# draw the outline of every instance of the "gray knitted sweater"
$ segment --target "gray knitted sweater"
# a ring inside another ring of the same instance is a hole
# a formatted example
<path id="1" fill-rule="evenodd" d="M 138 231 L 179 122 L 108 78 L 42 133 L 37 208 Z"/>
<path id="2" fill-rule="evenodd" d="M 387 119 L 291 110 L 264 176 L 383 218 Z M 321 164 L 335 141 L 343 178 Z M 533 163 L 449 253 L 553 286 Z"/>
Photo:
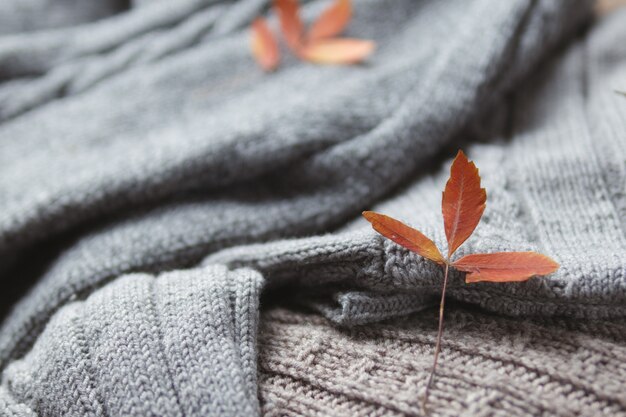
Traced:
<path id="1" fill-rule="evenodd" d="M 351 328 L 420 311 L 434 304 L 442 282 L 440 269 L 375 234 L 359 216 L 362 209 L 375 209 L 415 225 L 441 245 L 440 198 L 450 158 L 461 147 L 477 162 L 488 194 L 487 210 L 475 234 L 458 253 L 532 249 L 553 257 L 563 265 L 555 275 L 522 283 L 465 285 L 461 275 L 452 275 L 449 297 L 499 316 L 553 317 L 584 322 L 590 338 L 602 338 L 600 320 L 621 320 L 626 314 L 626 99 L 613 92 L 626 86 L 626 12 L 592 23 L 591 2 L 564 0 L 515 0 L 357 1 L 348 35 L 375 40 L 379 49 L 365 65 L 323 68 L 287 58 L 277 73 L 266 74 L 257 69 L 249 55 L 247 26 L 267 6 L 265 0 L 90 1 L 32 0 L 0 3 L 0 277 L 9 288 L 0 296 L 9 312 L 0 328 L 0 416 L 107 416 L 146 415 L 173 416 L 258 415 L 257 333 L 260 294 L 284 290 L 297 305 L 310 307 L 338 326 Z M 534 390 L 554 393 L 537 406 L 516 408 L 518 414 L 625 414 L 626 375 L 624 342 L 599 347 L 566 378 L 554 378 Z M 513 391 L 484 389 L 466 401 L 473 414 L 512 415 L 510 404 L 526 401 Z M 386 372 L 387 378 L 405 378 L 405 395 L 418 396 L 433 350 L 425 349 L 414 364 Z M 484 379 L 507 373 L 507 363 L 524 352 L 505 348 L 518 337 L 505 325 L 502 331 L 484 333 L 502 361 Z M 435 392 L 436 414 L 458 416 L 457 386 L 444 377 Z M 590 406 L 586 396 L 564 394 L 571 375 L 586 392 L 597 392 L 596 381 L 617 381 L 600 393 L 608 403 Z M 289 408 L 279 401 L 262 409 L 277 414 L 313 414 L 309 408 Z M 315 0 L 305 6 L 305 20 L 314 16 L 329 3 Z M 486 357 L 468 355 L 462 366 L 482 370 Z M 278 362 L 264 361 L 263 373 L 289 374 Z M 545 373 L 563 356 L 545 351 Z M 398 346 L 380 342 L 383 358 L 395 356 Z M 297 398 L 301 390 L 268 397 L 262 383 L 262 398 Z M 394 412 L 411 415 L 420 411 L 398 402 Z M 447 336 L 459 343 L 469 340 L 461 328 Z M 564 351 L 569 332 L 558 333 L 557 352 Z M 348 408 L 336 414 L 367 414 L 366 408 Z M 567 408 L 550 409 L 550 399 L 573 405 Z M 309 337 L 338 337 L 334 332 L 309 332 Z M 521 368 L 518 378 L 528 381 L 534 370 Z M 350 355 L 342 354 L 338 367 L 350 367 Z M 264 335 L 264 352 L 273 345 Z"/>

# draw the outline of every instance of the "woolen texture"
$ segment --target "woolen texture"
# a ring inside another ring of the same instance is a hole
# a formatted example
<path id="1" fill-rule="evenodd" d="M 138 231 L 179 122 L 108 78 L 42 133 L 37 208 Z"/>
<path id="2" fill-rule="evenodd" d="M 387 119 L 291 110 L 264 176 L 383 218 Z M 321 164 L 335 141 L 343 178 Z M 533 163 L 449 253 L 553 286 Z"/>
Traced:
<path id="1" fill-rule="evenodd" d="M 578 321 L 557 319 L 525 320 L 495 316 L 452 304 L 447 309 L 445 334 L 439 368 L 429 399 L 432 416 L 626 416 L 626 400 L 623 395 L 626 382 L 626 328 L 622 320 Z M 369 325 L 337 329 L 316 313 L 273 308 L 262 314 L 259 336 L 259 389 L 263 413 L 268 416 L 300 415 L 305 416 L 403 416 L 422 415 L 421 400 L 432 362 L 436 336 L 438 310 L 430 309 L 407 317 Z"/>
<path id="2" fill-rule="evenodd" d="M 364 209 L 378 210 L 415 225 L 443 247 L 440 198 L 452 155 L 461 147 L 476 161 L 488 193 L 487 210 L 475 234 L 458 253 L 535 249 L 556 259 L 563 266 L 552 276 L 513 284 L 464 284 L 461 274 L 452 274 L 449 296 L 499 315 L 553 317 L 587 321 L 624 318 L 626 306 L 626 99 L 614 93 L 626 68 L 626 13 L 616 14 L 585 31 L 592 19 L 590 2 L 566 0 L 450 1 L 368 0 L 358 1 L 347 35 L 374 40 L 378 48 L 367 64 L 350 66 L 317 66 L 286 57 L 279 71 L 266 75 L 256 67 L 250 55 L 248 24 L 267 7 L 265 1 L 180 0 L 133 3 L 127 11 L 119 2 L 84 2 L 85 14 L 47 28 L 36 24 L 0 37 L 0 274 L 4 282 L 17 281 L 28 289 L 0 326 L 0 415 L 256 415 L 255 346 L 259 291 L 289 285 L 290 297 L 317 310 L 336 325 L 348 327 L 405 315 L 432 306 L 441 288 L 441 269 L 375 234 L 358 214 Z M 456 400 L 442 390 L 437 397 L 438 412 L 455 414 Z M 329 3 L 308 1 L 303 14 L 308 22 Z M 484 414 L 506 412 L 503 403 L 486 401 L 480 408 Z M 418 373 L 421 381 L 432 352 L 425 352 Z M 598 380 L 609 377 L 606 369 L 591 368 Z M 478 356 L 466 366 L 481 368 L 483 359 Z M 16 294 L 3 295 L 3 303 L 15 303 Z"/>
<path id="3" fill-rule="evenodd" d="M 192 271 L 174 271 L 155 277 L 144 274 L 134 274 L 123 277 L 82 301 L 71 303 L 59 310 L 33 348 L 24 359 L 13 363 L 4 372 L 10 392 L 31 406 L 24 414 L 99 416 L 103 415 L 208 416 L 237 415 L 253 415 L 257 413 L 256 386 L 256 317 L 261 278 L 257 272 L 241 270 L 230 272 L 223 267 L 214 266 Z M 7 405 L 6 392 L 0 392 Z"/>

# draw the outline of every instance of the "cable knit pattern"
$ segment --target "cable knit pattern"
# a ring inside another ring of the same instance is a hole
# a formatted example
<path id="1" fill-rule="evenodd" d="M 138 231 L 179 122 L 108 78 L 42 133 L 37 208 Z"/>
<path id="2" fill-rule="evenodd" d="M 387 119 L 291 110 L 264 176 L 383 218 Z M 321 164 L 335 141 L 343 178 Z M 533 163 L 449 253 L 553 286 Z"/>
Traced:
<path id="1" fill-rule="evenodd" d="M 438 376 L 431 392 L 430 407 L 432 416 L 609 416 L 613 417 L 626 416 L 626 399 L 623 394 L 626 381 L 626 327 L 622 321 L 587 321 L 549 320 L 531 321 L 493 316 L 450 304 L 446 319 L 446 331 Z M 259 337 L 259 356 L 260 393 L 263 412 L 267 416 L 299 415 L 304 416 L 405 416 L 422 415 L 421 397 L 431 366 L 437 326 L 437 313 L 434 308 L 401 319 L 340 330 L 318 315 L 274 307 L 262 315 Z"/>

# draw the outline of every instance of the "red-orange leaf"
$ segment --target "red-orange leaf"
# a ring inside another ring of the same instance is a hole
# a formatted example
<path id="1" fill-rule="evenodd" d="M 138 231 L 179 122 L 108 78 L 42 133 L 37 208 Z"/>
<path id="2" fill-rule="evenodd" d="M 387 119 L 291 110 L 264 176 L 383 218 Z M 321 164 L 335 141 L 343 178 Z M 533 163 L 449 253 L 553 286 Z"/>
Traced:
<path id="1" fill-rule="evenodd" d="M 547 256 L 534 252 L 499 252 L 501 253 L 481 254 L 472 254 L 463 257 L 452 264 L 457 269 L 467 272 L 466 277 L 466 282 L 470 283 L 482 281 L 499 282 L 524 281 L 535 275 L 545 275 L 554 272 L 559 268 L 559 264 Z"/>
<path id="2" fill-rule="evenodd" d="M 257 62 L 264 70 L 269 71 L 274 70 L 279 63 L 280 57 L 278 46 L 275 38 L 271 32 L 264 19 L 258 17 L 252 24 L 252 52 Z"/>
<path id="3" fill-rule="evenodd" d="M 456 250 L 473 232 L 480 220 L 486 205 L 486 194 L 485 189 L 480 187 L 480 178 L 478 170 L 473 162 L 469 161 L 463 152 L 459 151 L 452 164 L 450 177 L 444 189 L 442 200 L 442 209 L 445 231 L 448 244 L 448 256 L 452 255 Z"/>
<path id="4" fill-rule="evenodd" d="M 379 233 L 398 244 L 426 258 L 443 265 L 444 259 L 433 241 L 417 230 L 408 226 L 397 220 L 385 215 L 369 211 L 364 211 L 363 215 L 372 225 L 373 228 Z"/>
<path id="5" fill-rule="evenodd" d="M 323 40 L 311 43 L 302 49 L 300 53 L 301 57 L 311 62 L 323 64 L 351 64 L 361 62 L 373 52 L 375 45 L 373 42 L 365 40 L 345 38 L 339 38 L 337 39 Z"/>
<path id="6" fill-rule="evenodd" d="M 337 0 L 327 9 L 326 9 L 314 23 L 309 31 L 307 38 L 309 42 L 317 41 L 323 39 L 333 37 L 343 32 L 352 16 L 352 6 L 350 0 Z"/>
<path id="7" fill-rule="evenodd" d="M 299 4 L 297 0 L 274 0 L 274 8 L 279 17 L 282 32 L 288 46 L 295 51 L 299 51 L 303 44 L 303 25 L 299 13 Z"/>

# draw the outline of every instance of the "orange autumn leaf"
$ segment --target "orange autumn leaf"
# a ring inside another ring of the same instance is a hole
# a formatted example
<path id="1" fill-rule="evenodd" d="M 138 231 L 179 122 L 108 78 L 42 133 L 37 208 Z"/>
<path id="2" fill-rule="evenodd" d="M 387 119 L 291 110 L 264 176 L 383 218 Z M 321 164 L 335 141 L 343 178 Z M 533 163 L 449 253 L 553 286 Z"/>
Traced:
<path id="1" fill-rule="evenodd" d="M 451 264 L 460 271 L 467 272 L 466 277 L 466 282 L 470 283 L 483 281 L 496 282 L 501 282 L 524 281 L 535 275 L 546 275 L 554 272 L 559 268 L 559 264 L 547 256 L 533 252 L 499 252 L 501 253 L 479 254 L 473 254 L 465 256 Z"/>
<path id="2" fill-rule="evenodd" d="M 447 258 L 443 257 L 433 241 L 417 230 L 397 220 L 385 215 L 365 210 L 363 215 L 379 233 L 402 246 L 419 254 L 424 257 L 446 266 L 446 270 L 451 266 L 467 273 L 466 282 L 491 281 L 495 282 L 522 281 L 536 275 L 545 275 L 556 271 L 559 265 L 549 257 L 533 252 L 504 252 L 489 254 L 479 254 L 467 255 L 452 263 L 450 256 L 472 233 L 479 222 L 486 205 L 486 190 L 480 187 L 481 180 L 475 164 L 469 160 L 463 152 L 459 151 L 452 164 L 449 179 L 446 184 L 442 200 L 442 210 L 446 232 L 446 236 L 449 241 L 449 253 Z"/>
<path id="3" fill-rule="evenodd" d="M 352 14 L 352 6 L 350 0 L 336 0 L 329 8 L 325 10 L 313 24 L 309 31 L 307 38 L 307 42 L 312 42 L 327 38 L 333 37 L 343 32 L 351 18 Z"/>
<path id="4" fill-rule="evenodd" d="M 479 172 L 474 163 L 469 161 L 463 152 L 459 151 L 451 166 L 450 177 L 445 187 L 442 198 L 442 209 L 445 232 L 448 243 L 448 256 L 452 255 L 461 244 L 471 235 L 478 224 L 486 206 L 486 194 L 485 189 L 481 188 Z"/>
<path id="5" fill-rule="evenodd" d="M 427 407 L 428 397 L 436 372 L 442 341 L 445 298 L 450 266 L 466 273 L 466 283 L 484 281 L 499 282 L 524 281 L 535 275 L 545 275 L 556 271 L 559 267 L 558 263 L 546 256 L 535 252 L 508 252 L 467 255 L 452 263 L 450 258 L 455 251 L 473 232 L 480 220 L 486 205 L 486 192 L 480 185 L 481 180 L 475 164 L 469 161 L 463 152 L 459 151 L 451 166 L 450 177 L 445 187 L 442 198 L 442 211 L 446 236 L 448 243 L 448 254 L 445 259 L 431 240 L 420 232 L 394 219 L 384 215 L 367 211 L 362 214 L 379 233 L 402 246 L 442 265 L 444 270 L 439 315 L 439 322 L 432 368 L 426 386 L 422 403 L 423 412 L 428 415 Z"/>
<path id="6" fill-rule="evenodd" d="M 264 19 L 258 17 L 252 24 L 252 42 L 251 46 L 254 57 L 262 68 L 267 71 L 270 71 L 275 69 L 279 63 L 280 57 L 278 46 L 274 37 Z"/>
<path id="7" fill-rule="evenodd" d="M 308 44 L 300 51 L 300 55 L 305 59 L 312 62 L 322 64 L 351 64 L 361 62 L 373 52 L 375 45 L 373 42 L 364 40 L 347 38 L 339 38 L 337 39 L 322 40 Z"/>
<path id="8" fill-rule="evenodd" d="M 300 17 L 298 0 L 274 0 L 274 9 L 278 15 L 282 32 L 286 42 L 289 47 L 296 52 L 299 51 L 303 44 L 303 24 Z"/>
<path id="9" fill-rule="evenodd" d="M 366 211 L 362 214 L 372 225 L 375 230 L 384 236 L 391 240 L 412 251 L 417 253 L 423 257 L 443 265 L 445 261 L 434 242 L 417 230 L 408 226 L 403 223 L 388 216 L 374 212 Z"/>
<path id="10" fill-rule="evenodd" d="M 309 32 L 305 35 L 304 26 L 300 17 L 300 8 L 297 0 L 273 0 L 273 11 L 278 15 L 281 31 L 287 45 L 300 59 L 320 64 L 352 64 L 361 62 L 373 52 L 375 46 L 373 42 L 359 39 L 339 38 L 333 38 L 344 30 L 352 16 L 352 7 L 351 0 L 336 0 L 313 24 Z M 265 46 L 268 37 L 254 35 L 253 52 L 259 64 L 266 69 L 274 69 L 278 62 L 278 58 L 270 62 Z M 262 29 L 255 29 L 253 23 L 253 33 Z M 276 56 L 279 50 L 276 46 Z M 270 67 L 269 62 L 273 63 Z"/>

